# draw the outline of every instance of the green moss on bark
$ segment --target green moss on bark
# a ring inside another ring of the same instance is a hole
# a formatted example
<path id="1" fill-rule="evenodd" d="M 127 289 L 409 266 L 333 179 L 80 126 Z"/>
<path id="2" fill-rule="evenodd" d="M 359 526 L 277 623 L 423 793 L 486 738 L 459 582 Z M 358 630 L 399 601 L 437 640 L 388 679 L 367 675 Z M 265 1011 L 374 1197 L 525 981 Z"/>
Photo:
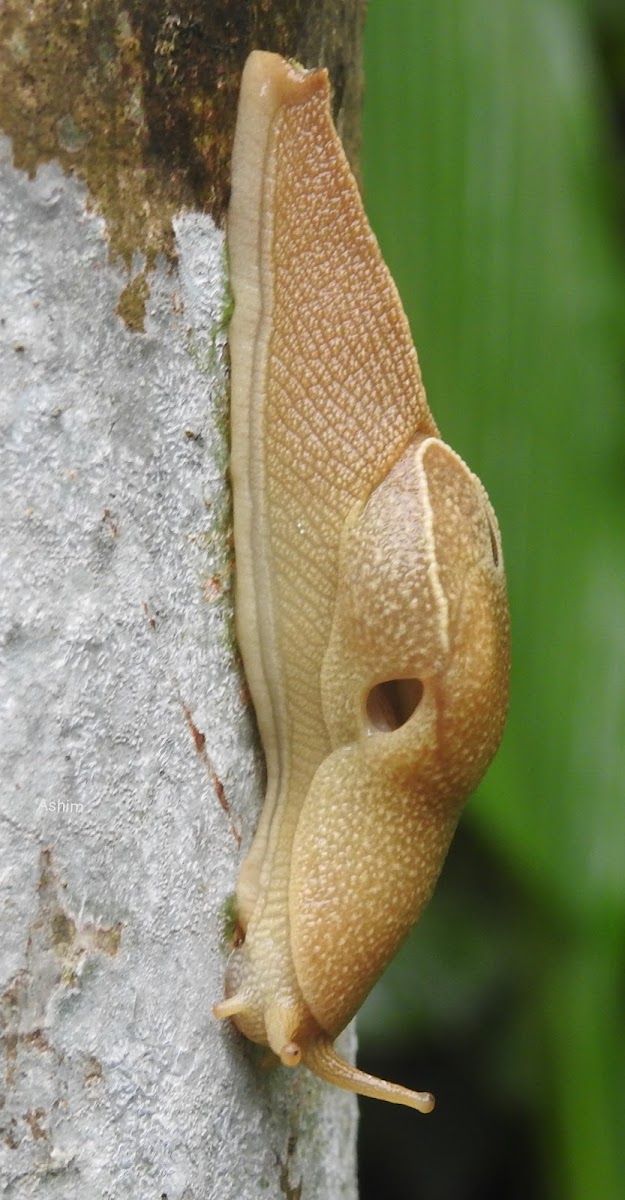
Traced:
<path id="1" fill-rule="evenodd" d="M 148 280 L 144 272 L 133 278 L 123 290 L 119 298 L 117 312 L 125 322 L 128 328 L 134 332 L 144 332 L 145 310 L 149 292 Z"/>

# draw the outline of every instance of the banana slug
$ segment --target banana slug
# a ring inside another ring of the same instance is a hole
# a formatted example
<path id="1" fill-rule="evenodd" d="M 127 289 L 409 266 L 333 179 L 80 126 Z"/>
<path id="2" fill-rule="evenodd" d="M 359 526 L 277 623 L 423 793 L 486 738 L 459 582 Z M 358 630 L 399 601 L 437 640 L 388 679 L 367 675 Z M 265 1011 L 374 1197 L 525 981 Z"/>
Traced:
<path id="1" fill-rule="evenodd" d="M 464 800 L 478 783 L 500 743 L 507 709 L 509 649 L 508 614 L 501 542 L 495 515 L 480 481 L 440 436 L 427 404 L 409 328 L 398 295 L 367 221 L 357 188 L 332 122 L 327 71 L 300 69 L 275 54 L 252 52 L 243 72 L 234 146 L 228 232 L 234 311 L 230 331 L 237 632 L 267 763 L 267 792 L 260 823 L 236 885 L 240 938 L 227 967 L 226 998 L 213 1006 L 217 1018 L 231 1018 L 247 1038 L 267 1046 L 289 1067 L 301 1063 L 338 1087 L 429 1112 L 434 1098 L 370 1076 L 341 1059 L 333 1046 L 432 895 Z"/>

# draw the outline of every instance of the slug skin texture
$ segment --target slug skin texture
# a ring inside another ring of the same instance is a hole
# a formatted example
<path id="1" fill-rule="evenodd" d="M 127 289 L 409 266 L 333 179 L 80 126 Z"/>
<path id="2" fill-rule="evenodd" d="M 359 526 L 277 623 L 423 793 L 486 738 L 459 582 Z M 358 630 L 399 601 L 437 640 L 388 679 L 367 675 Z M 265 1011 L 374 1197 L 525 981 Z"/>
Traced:
<path id="1" fill-rule="evenodd" d="M 326 70 L 305 71 L 272 54 L 255 51 L 244 68 L 234 146 L 228 232 L 234 312 L 230 330 L 237 633 L 267 761 L 267 795 L 257 832 L 237 886 L 238 919 L 244 939 L 230 956 L 224 1000 L 215 1005 L 215 1016 L 231 1017 L 245 1036 L 270 1047 L 287 1066 L 303 1062 L 319 1076 L 347 1089 L 430 1112 L 434 1098 L 366 1075 L 339 1058 L 332 1046 L 402 942 L 434 889 L 464 800 L 481 778 L 499 744 L 507 710 L 509 638 L 503 558 L 496 518 L 481 483 L 441 439 L 428 407 L 405 314 L 364 213 L 360 196 L 332 122 Z"/>

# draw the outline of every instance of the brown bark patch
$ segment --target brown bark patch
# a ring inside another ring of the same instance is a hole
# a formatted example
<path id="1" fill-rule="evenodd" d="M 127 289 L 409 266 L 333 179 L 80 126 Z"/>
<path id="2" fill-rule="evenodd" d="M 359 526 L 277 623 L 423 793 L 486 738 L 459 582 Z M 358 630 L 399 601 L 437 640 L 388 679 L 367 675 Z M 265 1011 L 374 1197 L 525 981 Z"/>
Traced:
<path id="1" fill-rule="evenodd" d="M 273 50 L 312 66 L 327 65 L 334 87 L 335 117 L 354 159 L 361 87 L 360 38 L 363 15 L 363 0 L 258 0 L 182 0 L 174 7 L 169 0 L 66 0 L 62 5 L 56 0 L 7 0 L 0 10 L 0 127 L 12 138 L 15 166 L 34 175 L 39 165 L 56 158 L 66 173 L 75 175 L 87 185 L 93 207 L 105 217 L 112 254 L 132 270 L 133 256 L 139 251 L 149 271 L 157 254 L 173 255 L 172 214 L 184 207 L 209 211 L 220 224 L 228 202 L 230 156 L 241 70 L 248 53 L 255 47 Z M 142 330 L 143 285 L 133 280 L 121 305 L 121 315 L 137 332 Z"/>

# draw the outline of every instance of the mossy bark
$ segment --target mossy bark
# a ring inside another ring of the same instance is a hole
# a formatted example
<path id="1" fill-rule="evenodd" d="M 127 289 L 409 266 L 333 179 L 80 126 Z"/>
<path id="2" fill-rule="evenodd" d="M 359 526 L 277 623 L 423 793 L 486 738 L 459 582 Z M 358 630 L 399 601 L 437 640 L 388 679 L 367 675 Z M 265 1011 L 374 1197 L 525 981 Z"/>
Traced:
<path id="1" fill-rule="evenodd" d="M 105 217 L 111 251 L 131 270 L 138 256 L 149 270 L 158 254 L 174 255 L 172 217 L 182 207 L 209 212 L 221 226 L 228 200 L 230 154 L 242 66 L 252 47 L 270 49 L 309 65 L 327 65 L 333 84 L 335 118 L 352 162 L 357 166 L 361 91 L 360 47 L 364 0 L 185 0 L 174 6 L 170 0 L 68 0 L 59 6 L 58 0 L 7 0 L 0 14 L 0 127 L 12 140 L 15 166 L 33 175 L 41 164 L 56 159 L 66 172 L 86 182 L 92 207 Z M 137 284 L 119 307 L 132 328 L 140 328 L 143 284 Z"/>

